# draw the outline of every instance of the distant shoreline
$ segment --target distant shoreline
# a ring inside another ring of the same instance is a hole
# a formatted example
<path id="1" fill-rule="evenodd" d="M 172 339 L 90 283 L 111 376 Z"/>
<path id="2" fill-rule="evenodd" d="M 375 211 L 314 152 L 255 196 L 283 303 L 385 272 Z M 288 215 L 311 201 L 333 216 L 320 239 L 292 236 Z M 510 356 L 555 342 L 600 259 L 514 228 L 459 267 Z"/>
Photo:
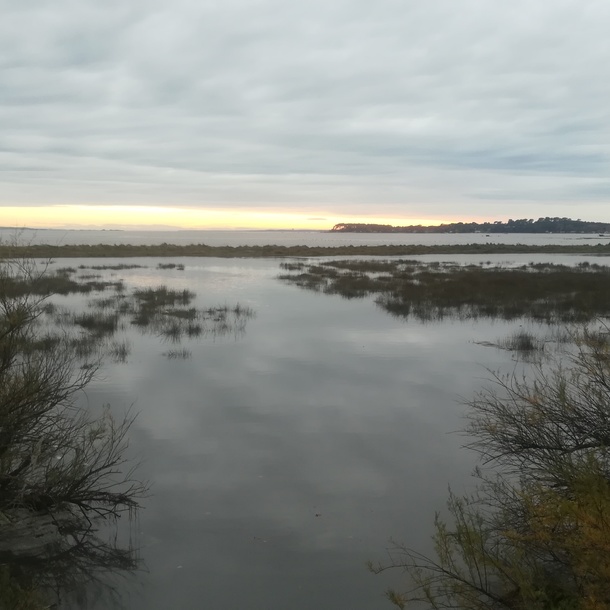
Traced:
<path id="1" fill-rule="evenodd" d="M 265 245 L 261 246 L 210 246 L 203 244 L 177 245 L 164 243 L 159 245 L 123 245 L 119 244 L 73 245 L 25 245 L 21 246 L 7 245 L 0 245 L 0 258 L 99 258 L 156 257 L 207 257 L 230 258 L 275 258 L 298 257 L 347 256 L 414 256 L 430 254 L 445 254 L 449 255 L 468 254 L 567 254 L 610 255 L 610 244 L 593 244 L 565 245 L 555 244 L 541 245 L 478 243 L 455 245 L 398 245 L 298 246 Z"/>
<path id="2" fill-rule="evenodd" d="M 347 233 L 401 233 L 424 234 L 466 234 L 473 233 L 496 234 L 547 234 L 610 233 L 610 223 L 591 221 L 586 221 L 555 217 L 547 217 L 536 219 L 524 219 L 478 223 L 474 222 L 460 222 L 436 225 L 419 225 L 399 226 L 365 223 L 340 223 L 333 226 L 330 232 Z"/>

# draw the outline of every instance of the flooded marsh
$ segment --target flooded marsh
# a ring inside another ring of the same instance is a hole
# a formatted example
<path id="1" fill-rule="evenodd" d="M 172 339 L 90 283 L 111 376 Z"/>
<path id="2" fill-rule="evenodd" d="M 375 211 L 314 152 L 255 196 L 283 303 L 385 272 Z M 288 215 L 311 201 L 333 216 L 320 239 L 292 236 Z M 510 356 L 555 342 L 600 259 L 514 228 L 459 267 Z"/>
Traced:
<path id="1" fill-rule="evenodd" d="M 600 264 L 584 262 L 576 266 L 550 263 L 532 263 L 511 267 L 483 263 L 464 265 L 413 260 L 384 260 L 366 261 L 341 260 L 324 262 L 318 264 L 284 263 L 282 267 L 292 273 L 279 275 L 280 279 L 306 289 L 339 295 L 345 298 L 362 298 L 373 294 L 378 304 L 389 313 L 406 318 L 410 316 L 423 321 L 451 317 L 465 320 L 481 317 L 511 319 L 524 318 L 550 323 L 584 323 L 610 314 L 610 268 Z"/>
<path id="2" fill-rule="evenodd" d="M 561 344 L 561 312 L 575 310 L 574 302 L 545 316 L 515 313 L 462 315 L 479 307 L 485 286 L 495 294 L 508 282 L 521 309 L 535 290 L 524 278 L 521 289 L 509 273 L 555 278 L 538 291 L 557 285 L 554 273 L 578 275 L 574 281 L 602 278 L 601 260 L 537 260 L 528 255 L 509 259 L 444 260 L 285 260 L 192 258 L 169 268 L 167 259 L 135 259 L 127 269 L 124 259 L 97 260 L 77 259 L 61 262 L 61 276 L 77 286 L 50 299 L 42 324 L 66 330 L 82 353 L 84 363 L 102 357 L 104 366 L 80 399 L 92 411 L 107 405 L 118 415 L 131 408 L 138 415 L 130 431 L 130 454 L 141 461 L 141 476 L 152 484 L 132 535 L 145 569 L 113 583 L 124 606 L 134 610 L 229 608 L 244 606 L 256 609 L 287 607 L 298 609 L 346 607 L 365 610 L 388 608 L 383 592 L 394 577 L 368 575 L 364 563 L 382 557 L 392 537 L 429 550 L 435 510 L 443 506 L 448 484 L 457 491 L 469 491 L 474 457 L 463 450 L 464 399 L 484 385 L 489 370 L 507 372 L 530 365 L 519 362 L 520 353 L 548 351 Z M 412 290 L 422 302 L 424 286 L 437 296 L 452 274 L 463 272 L 468 288 L 459 299 L 478 285 L 479 291 L 459 308 L 439 296 L 432 301 L 445 315 L 416 315 L 417 307 L 396 316 L 375 301 L 386 294 L 403 303 Z M 111 609 L 111 602 L 89 595 L 87 609 Z M 80 290 L 95 271 L 99 289 Z M 495 268 L 504 282 L 492 280 Z"/>

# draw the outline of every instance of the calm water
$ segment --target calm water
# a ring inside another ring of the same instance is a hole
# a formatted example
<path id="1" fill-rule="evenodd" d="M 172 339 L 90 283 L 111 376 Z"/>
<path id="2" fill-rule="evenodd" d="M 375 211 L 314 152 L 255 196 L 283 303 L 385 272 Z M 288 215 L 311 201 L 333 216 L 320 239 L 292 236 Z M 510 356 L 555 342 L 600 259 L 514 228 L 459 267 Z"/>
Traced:
<path id="1" fill-rule="evenodd" d="M 366 560 L 383 560 L 390 537 L 429 551 L 434 511 L 443 508 L 449 482 L 456 491 L 470 489 L 474 456 L 459 447 L 465 440 L 454 432 L 463 426 L 461 397 L 471 398 L 491 369 L 512 370 L 515 364 L 510 353 L 475 343 L 502 339 L 519 324 L 488 321 L 421 324 L 390 317 L 369 300 L 349 300 L 309 292 L 277 281 L 278 260 L 232 259 L 184 259 L 186 271 L 156 270 L 158 259 L 129 259 L 149 268 L 119 272 L 129 287 L 165 285 L 196 290 L 199 306 L 240 303 L 256 310 L 243 335 L 196 339 L 182 344 L 193 352 L 189 360 L 169 360 L 161 354 L 169 348 L 155 336 L 141 337 L 128 328 L 123 331 L 133 347 L 126 364 L 106 363 L 100 376 L 88 389 L 86 401 L 92 409 L 109 402 L 118 415 L 133 405 L 139 415 L 131 431 L 131 453 L 142 458 L 141 476 L 152 481 L 152 491 L 135 527 L 146 571 L 119 584 L 125 607 L 134 610 L 198 609 L 329 609 L 373 610 L 391 607 L 383 597 L 385 587 L 400 584 L 400 575 L 372 576 L 364 566 Z M 97 264 L 90 259 L 61 261 L 62 265 Z M 543 259 L 532 255 L 511 257 L 512 262 Z M 557 262 L 587 260 L 583 257 L 556 257 Z"/>
<path id="2" fill-rule="evenodd" d="M 17 236 L 19 240 L 25 243 L 58 245 L 83 244 L 121 244 L 150 245 L 166 243 L 183 245 L 204 243 L 211 246 L 274 245 L 294 246 L 296 245 L 319 246 L 368 245 L 397 244 L 422 244 L 426 245 L 445 244 L 494 243 L 513 244 L 586 244 L 609 243 L 610 236 L 575 234 L 434 234 L 425 235 L 411 234 L 377 234 L 337 233 L 314 231 L 166 231 L 34 230 L 25 229 L 18 232 L 11 229 L 0 229 L 0 241 L 12 241 Z"/>

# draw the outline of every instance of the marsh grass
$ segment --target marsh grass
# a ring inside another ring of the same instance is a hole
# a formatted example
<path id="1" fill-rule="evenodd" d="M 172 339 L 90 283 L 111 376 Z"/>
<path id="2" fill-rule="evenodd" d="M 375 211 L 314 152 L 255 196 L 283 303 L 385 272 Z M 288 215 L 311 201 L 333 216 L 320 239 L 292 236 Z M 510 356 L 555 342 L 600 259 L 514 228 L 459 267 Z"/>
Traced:
<path id="1" fill-rule="evenodd" d="M 610 254 L 610 244 L 579 245 L 559 245 L 555 244 L 539 245 L 479 243 L 459 245 L 434 245 L 430 246 L 416 245 L 342 246 L 325 246 L 321 247 L 268 245 L 262 246 L 209 246 L 204 244 L 177 245 L 164 243 L 159 245 L 98 244 L 94 245 L 65 245 L 59 246 L 30 244 L 21 246 L 8 244 L 0 246 L 0 258 L 41 258 L 46 259 L 96 257 L 102 258 L 119 257 L 216 257 L 231 258 L 235 257 L 250 258 L 273 257 L 354 256 L 408 256 L 428 254 L 445 254 L 449 255 L 468 254 L 483 255 L 488 254 L 543 253 Z"/>
<path id="2" fill-rule="evenodd" d="M 179 343 L 185 339 L 194 340 L 204 336 L 216 337 L 232 333 L 239 337 L 245 331 L 246 321 L 255 314 L 252 309 L 239 303 L 233 307 L 226 305 L 203 309 L 199 309 L 191 305 L 196 295 L 188 290 L 171 290 L 162 285 L 156 288 L 139 289 L 107 297 L 92 297 L 87 304 L 89 311 L 74 314 L 65 312 L 55 313 L 56 324 L 76 326 L 88 336 L 74 339 L 74 346 L 84 358 L 90 357 L 96 349 L 107 354 L 116 362 L 125 362 L 130 351 L 129 343 L 115 341 L 104 347 L 100 341 L 112 337 L 120 328 L 124 328 L 124 321 L 129 320 L 132 326 L 141 332 L 156 335 L 163 342 Z"/>
<path id="3" fill-rule="evenodd" d="M 116 265 L 93 265 L 89 266 L 83 265 L 79 265 L 78 269 L 85 270 L 89 269 L 92 270 L 108 270 L 117 271 L 135 269 L 146 268 L 148 267 L 144 265 L 132 264 L 120 264 Z"/>
<path id="4" fill-rule="evenodd" d="M 169 350 L 163 353 L 164 356 L 169 359 L 180 359 L 184 360 L 192 357 L 192 351 L 185 348 L 177 350 Z"/>
<path id="5" fill-rule="evenodd" d="M 95 335 L 100 337 L 114 334 L 118 327 L 119 316 L 115 313 L 94 312 L 73 315 L 73 323 L 79 326 Z"/>
<path id="6" fill-rule="evenodd" d="M 157 308 L 177 305 L 188 306 L 194 298 L 196 294 L 186 289 L 182 290 L 172 290 L 163 285 L 154 289 L 150 288 L 143 290 L 136 290 L 133 294 L 134 298 L 140 302 L 143 307 Z"/>
<path id="7" fill-rule="evenodd" d="M 505 349 L 515 352 L 526 359 L 528 357 L 545 350 L 546 341 L 543 339 L 538 337 L 531 332 L 523 329 L 519 329 L 501 341 L 500 346 Z"/>
<path id="8" fill-rule="evenodd" d="M 203 325 L 193 323 L 186 325 L 186 333 L 189 338 L 196 338 L 201 336 L 204 331 Z"/>
<path id="9" fill-rule="evenodd" d="M 116 297 L 110 297 L 106 298 L 96 298 L 89 301 L 88 305 L 90 308 L 103 309 L 101 310 L 108 309 L 113 309 L 117 308 L 118 303 Z"/>
<path id="10" fill-rule="evenodd" d="M 177 317 L 178 318 L 188 320 L 193 320 L 198 317 L 198 313 L 197 309 L 193 308 L 185 309 L 179 309 L 174 308 L 170 309 L 163 310 L 163 314 L 167 316 Z"/>
<path id="11" fill-rule="evenodd" d="M 57 311 L 57 307 L 54 303 L 50 302 L 46 302 L 42 307 L 42 310 L 44 314 L 48 315 L 52 315 Z"/>
<path id="12" fill-rule="evenodd" d="M 75 278 L 69 273 L 59 273 L 48 273 L 39 277 L 26 279 L 22 278 L 8 278 L 4 283 L 3 290 L 6 295 L 15 298 L 29 294 L 39 296 L 51 294 L 66 296 L 72 294 L 87 294 L 93 292 L 100 292 L 112 287 L 116 289 L 120 282 L 114 281 L 103 281 L 99 279 L 93 279 L 86 281 L 79 281 L 79 278 Z"/>
<path id="13" fill-rule="evenodd" d="M 94 335 L 84 333 L 79 336 L 71 339 L 70 344 L 74 350 L 77 357 L 82 361 L 88 361 L 93 358 L 97 359 L 101 351 L 100 348 L 100 338 Z"/>
<path id="14" fill-rule="evenodd" d="M 236 318 L 240 318 L 247 319 L 254 317 L 254 311 L 251 307 L 242 305 L 239 302 L 230 310 Z"/>
<path id="15" fill-rule="evenodd" d="M 305 263 L 301 262 L 283 262 L 281 263 L 280 264 L 280 268 L 290 271 L 295 271 L 304 269 L 306 267 Z"/>
<path id="16" fill-rule="evenodd" d="M 46 334 L 42 334 L 35 339 L 30 340 L 24 348 L 32 352 L 53 352 L 61 342 L 61 337 L 55 334 L 47 333 Z"/>
<path id="17" fill-rule="evenodd" d="M 449 316 L 461 319 L 484 317 L 510 320 L 523 317 L 546 323 L 581 323 L 610 315 L 610 267 L 594 264 L 583 264 L 573 267 L 548 263 L 523 265 L 517 268 L 510 268 L 499 265 L 460 265 L 453 263 L 428 263 L 412 260 L 375 261 L 347 260 L 320 263 L 298 268 L 299 273 L 281 274 L 278 278 L 307 289 L 354 299 L 374 295 L 378 305 L 393 315 L 429 321 Z"/>
<path id="18" fill-rule="evenodd" d="M 109 349 L 109 353 L 115 362 L 123 363 L 127 362 L 127 358 L 131 352 L 131 348 L 130 343 L 126 340 L 121 341 L 115 341 L 111 342 Z"/>
<path id="19" fill-rule="evenodd" d="M 122 265 L 65 267 L 50 271 L 49 262 L 41 273 L 31 273 L 4 277 L 2 289 L 6 298 L 33 295 L 40 300 L 40 318 L 34 322 L 49 330 L 37 334 L 39 339 L 29 342 L 28 349 L 33 352 L 48 353 L 55 349 L 60 339 L 65 341 L 85 369 L 97 366 L 101 360 L 108 357 L 119 363 L 126 362 L 131 350 L 131 343 L 126 339 L 115 339 L 118 332 L 126 329 L 131 321 L 131 328 L 143 334 L 155 335 L 163 342 L 179 343 L 184 340 L 195 341 L 203 337 L 215 338 L 233 333 L 236 338 L 244 333 L 247 320 L 255 314 L 252 309 L 239 303 L 232 307 L 226 305 L 204 308 L 194 307 L 195 293 L 189 290 L 173 290 L 164 285 L 142 289 L 128 289 L 122 279 L 107 281 L 103 273 L 80 273 L 87 269 L 112 272 L 142 267 L 142 265 Z M 77 311 L 62 306 L 55 296 L 65 297 L 72 294 L 84 295 L 84 299 L 77 299 Z M 110 288 L 114 288 L 114 294 L 103 295 Z M 169 268 L 178 269 L 183 266 L 172 264 Z"/>
<path id="20" fill-rule="evenodd" d="M 157 269 L 164 270 L 170 270 L 172 269 L 180 271 L 184 271 L 185 267 L 184 264 L 168 263 L 158 263 L 157 268 Z"/>

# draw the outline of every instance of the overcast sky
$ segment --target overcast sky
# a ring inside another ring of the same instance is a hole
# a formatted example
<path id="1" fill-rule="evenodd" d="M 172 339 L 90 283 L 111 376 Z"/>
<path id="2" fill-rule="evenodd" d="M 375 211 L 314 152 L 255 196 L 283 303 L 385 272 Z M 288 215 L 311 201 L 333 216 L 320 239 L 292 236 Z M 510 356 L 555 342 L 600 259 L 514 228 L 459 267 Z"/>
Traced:
<path id="1" fill-rule="evenodd" d="M 185 0 L 0 0 L 0 206 L 40 206 L 64 204 L 124 205 L 286 211 L 313 217 L 378 217 L 430 219 L 495 219 L 554 216 L 610 221 L 610 2 L 604 0 Z"/>

